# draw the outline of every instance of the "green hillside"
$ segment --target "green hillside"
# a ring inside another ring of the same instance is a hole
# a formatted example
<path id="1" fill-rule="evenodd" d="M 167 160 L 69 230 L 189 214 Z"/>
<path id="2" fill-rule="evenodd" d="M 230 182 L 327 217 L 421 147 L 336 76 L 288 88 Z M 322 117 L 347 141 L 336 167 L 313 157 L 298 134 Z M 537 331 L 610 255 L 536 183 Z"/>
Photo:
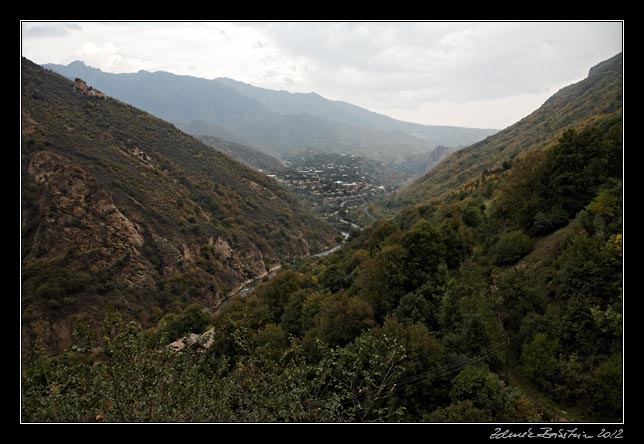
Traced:
<path id="1" fill-rule="evenodd" d="M 150 115 L 111 98 L 81 93 L 69 80 L 22 59 L 22 288 L 24 340 L 39 336 L 54 350 L 69 347 L 75 326 L 104 319 L 106 306 L 115 307 L 129 319 L 155 323 L 165 312 L 195 300 L 213 308 L 236 286 L 265 272 L 272 267 L 321 250 L 334 242 L 334 231 L 303 208 L 289 192 L 260 174 Z"/>
<path id="2" fill-rule="evenodd" d="M 380 220 L 360 231 L 353 231 L 344 246 L 326 257 L 301 259 L 258 286 L 252 294 L 232 299 L 213 319 L 193 305 L 149 328 L 123 322 L 116 315 L 106 318 L 102 347 L 91 348 L 87 335 L 77 335 L 72 349 L 51 359 L 34 347 L 23 373 L 24 395 L 23 417 L 30 421 L 356 422 L 620 422 L 623 418 L 623 142 L 620 56 L 591 69 L 589 78 L 558 93 L 533 115 L 499 135 L 514 144 L 494 161 L 474 156 L 491 151 L 495 138 L 466 150 L 463 160 L 476 161 L 460 176 L 440 183 L 431 173 L 404 196 L 413 201 L 390 218 Z M 178 334 L 207 332 L 196 343 L 178 353 L 167 346 Z M 453 154 L 437 168 L 442 171 L 459 161 Z M 544 121 L 558 122 L 550 134 L 543 126 Z M 526 146 L 515 133 L 518 127 L 527 138 Z"/>

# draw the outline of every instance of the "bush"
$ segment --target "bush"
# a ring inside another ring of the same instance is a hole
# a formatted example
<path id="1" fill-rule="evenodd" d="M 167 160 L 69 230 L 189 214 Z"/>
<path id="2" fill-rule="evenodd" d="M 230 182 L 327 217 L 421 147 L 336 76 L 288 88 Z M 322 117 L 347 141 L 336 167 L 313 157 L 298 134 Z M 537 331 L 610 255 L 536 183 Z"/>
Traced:
<path id="1" fill-rule="evenodd" d="M 164 341 L 172 341 L 191 333 L 202 333 L 208 325 L 212 322 L 212 318 L 210 314 L 204 310 L 202 306 L 198 304 L 192 304 L 185 309 L 182 313 L 177 315 L 172 313 L 167 315 L 160 321 Z"/>
<path id="2" fill-rule="evenodd" d="M 350 342 L 363 331 L 367 330 L 374 325 L 372 308 L 368 303 L 356 297 L 349 297 L 342 293 L 327 298 L 323 300 L 320 306 L 320 311 L 316 317 L 315 322 L 318 337 L 332 346 L 343 346 Z"/>
<path id="3" fill-rule="evenodd" d="M 551 338 L 545 333 L 537 333 L 534 337 L 531 343 L 526 344 L 523 349 L 521 357 L 524 372 L 543 389 L 550 390 L 558 380 L 559 375 L 558 356 L 560 347 L 557 341 Z"/>
<path id="4" fill-rule="evenodd" d="M 498 413 L 506 409 L 506 400 L 502 388 L 502 384 L 496 375 L 481 367 L 469 366 L 463 369 L 455 378 L 453 382 L 453 386 L 450 392 L 450 396 L 454 402 L 472 401 L 473 406 L 485 412 Z"/>
<path id="5" fill-rule="evenodd" d="M 510 232 L 504 233 L 491 249 L 490 253 L 492 262 L 497 265 L 511 265 L 529 253 L 532 250 L 534 241 L 521 230 L 516 230 Z"/>

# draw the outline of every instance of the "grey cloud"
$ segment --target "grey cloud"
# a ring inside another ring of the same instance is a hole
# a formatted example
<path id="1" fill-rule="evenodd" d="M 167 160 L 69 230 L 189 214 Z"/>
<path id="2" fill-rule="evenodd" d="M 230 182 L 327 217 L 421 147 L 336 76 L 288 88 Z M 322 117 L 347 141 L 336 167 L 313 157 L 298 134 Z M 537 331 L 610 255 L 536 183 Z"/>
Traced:
<path id="1" fill-rule="evenodd" d="M 615 24 L 605 23 L 325 23 L 288 23 L 284 24 L 263 24 L 264 29 L 283 50 L 295 56 L 304 56 L 316 64 L 319 74 L 316 80 L 334 83 L 329 73 L 344 73 L 345 77 L 335 79 L 339 89 L 344 82 L 348 86 L 352 84 L 349 72 L 353 72 L 361 88 L 386 88 L 391 92 L 414 89 L 428 91 L 427 100 L 450 100 L 454 101 L 483 100 L 533 93 L 583 77 L 585 73 L 577 67 L 584 69 L 618 52 L 621 46 L 621 36 L 615 32 Z"/>
<path id="2" fill-rule="evenodd" d="M 46 24 L 23 24 L 26 27 L 24 35 L 29 38 L 60 38 L 68 36 L 70 34 L 70 30 L 79 31 L 83 29 L 77 23 L 48 23 Z"/>
<path id="3" fill-rule="evenodd" d="M 85 42 L 93 42 L 100 47 L 112 42 L 119 50 L 118 71 L 162 70 L 211 78 L 227 76 L 268 88 L 276 86 L 294 91 L 314 91 L 332 99 L 361 104 L 374 110 L 385 109 L 419 110 L 435 103 L 449 103 L 457 113 L 458 104 L 474 109 L 473 103 L 511 103 L 516 107 L 533 105 L 519 98 L 555 92 L 560 87 L 583 78 L 591 66 L 622 51 L 621 22 L 564 23 L 516 22 L 348 23 L 249 22 L 245 23 L 82 23 L 82 31 L 77 23 L 23 23 L 23 51 L 42 63 L 59 60 L 74 60 Z M 110 54 L 95 54 L 93 63 L 112 68 L 105 61 Z M 498 127 L 513 122 L 499 122 Z"/>
<path id="4" fill-rule="evenodd" d="M 39 25 L 31 28 L 26 31 L 25 36 L 31 38 L 49 38 L 54 37 L 54 38 L 67 36 L 69 34 L 69 30 L 64 26 L 57 26 Z"/>

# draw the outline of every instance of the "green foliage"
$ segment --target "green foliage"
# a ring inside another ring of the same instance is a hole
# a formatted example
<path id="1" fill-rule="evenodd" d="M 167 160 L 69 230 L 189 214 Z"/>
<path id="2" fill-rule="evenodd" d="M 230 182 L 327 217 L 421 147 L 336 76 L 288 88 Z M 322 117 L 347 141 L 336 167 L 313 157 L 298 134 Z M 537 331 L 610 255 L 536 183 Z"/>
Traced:
<path id="1" fill-rule="evenodd" d="M 442 367 L 445 363 L 445 357 L 444 348 L 438 339 L 423 324 L 402 324 L 395 316 L 387 319 L 381 328 L 372 329 L 370 333 L 379 339 L 393 338 L 404 347 L 406 354 L 404 369 L 400 375 L 398 385 L 394 393 L 390 394 L 388 406 L 393 409 L 404 408 L 404 419 L 413 420 L 432 410 L 436 406 L 445 403 L 448 398 L 447 390 L 448 384 L 448 379 Z"/>
<path id="2" fill-rule="evenodd" d="M 544 333 L 539 333 L 534 336 L 531 342 L 525 345 L 521 356 L 524 370 L 529 377 L 545 388 L 552 388 L 552 382 L 556 381 L 558 376 L 558 357 L 560 348 L 558 342 Z"/>
<path id="3" fill-rule="evenodd" d="M 490 317 L 489 305 L 486 299 L 486 288 L 487 284 L 486 269 L 471 261 L 463 264 L 455 278 L 449 285 L 441 302 L 439 317 L 439 325 L 445 347 L 452 352 L 464 356 L 474 356 L 485 354 L 492 346 L 490 332 L 497 328 Z M 489 359 L 494 359 L 493 354 Z"/>
<path id="4" fill-rule="evenodd" d="M 266 302 L 274 321 L 279 321 L 284 313 L 284 309 L 292 294 L 301 289 L 307 284 L 306 276 L 300 273 L 291 270 L 287 270 L 274 277 L 269 285 L 265 285 L 258 288 L 257 292 Z"/>
<path id="5" fill-rule="evenodd" d="M 484 411 L 497 413 L 504 411 L 506 407 L 502 389 L 502 384 L 498 377 L 482 367 L 469 366 L 464 369 L 454 378 L 452 388 L 450 392 L 451 399 L 456 402 L 468 400 L 472 400 L 473 406 Z"/>
<path id="6" fill-rule="evenodd" d="M 191 333 L 203 333 L 208 325 L 212 323 L 212 316 L 199 304 L 192 304 L 187 307 L 179 314 L 170 313 L 164 316 L 160 322 L 160 329 L 162 341 L 166 343 L 173 341 Z"/>
<path id="7" fill-rule="evenodd" d="M 376 316 L 380 320 L 397 305 L 399 300 L 405 293 L 407 270 L 405 265 L 407 254 L 406 249 L 400 245 L 393 245 L 384 247 L 370 259 L 363 261 L 356 271 L 355 286 L 357 287 L 359 296 L 370 304 Z"/>
<path id="8" fill-rule="evenodd" d="M 621 159 L 622 146 L 621 125 L 617 124 L 606 130 L 596 126 L 578 133 L 573 129 L 565 131 L 558 143 L 549 153 L 542 184 L 542 193 L 544 201 L 544 206 L 561 208 L 571 217 L 589 203 L 602 185 L 612 178 L 621 178 L 622 158 Z"/>
<path id="9" fill-rule="evenodd" d="M 591 304 L 599 304 L 603 306 L 610 301 L 614 301 L 621 293 L 618 285 L 621 281 L 621 260 L 615 261 L 615 256 L 620 253 L 613 247 L 614 243 L 604 242 L 598 238 L 592 238 L 583 232 L 577 234 L 570 239 L 557 261 L 557 276 L 555 282 L 558 289 L 558 295 L 563 298 L 578 297 Z"/>
<path id="10" fill-rule="evenodd" d="M 364 301 L 356 297 L 349 297 L 343 291 L 334 295 L 326 298 L 321 301 L 319 311 L 314 320 L 315 326 L 315 335 L 333 347 L 346 345 L 361 333 L 374 325 L 373 316 L 373 311 L 370 305 Z"/>
<path id="11" fill-rule="evenodd" d="M 394 406 L 388 406 L 386 402 L 405 368 L 405 361 L 406 357 L 405 348 L 394 338 L 387 336 L 377 337 L 369 332 L 361 335 L 346 347 L 333 350 L 320 364 L 324 368 L 329 368 L 329 382 L 333 388 L 335 402 L 343 403 L 345 418 L 360 421 L 372 421 L 395 420 L 401 417 L 403 413 L 403 408 Z"/>
<path id="12" fill-rule="evenodd" d="M 446 248 L 443 238 L 443 234 L 436 229 L 433 225 L 424 219 L 422 219 L 405 232 L 401 240 L 401 245 L 405 248 L 408 253 L 405 262 L 405 268 L 409 282 L 407 289 L 418 288 L 424 282 L 429 279 L 438 272 L 438 269 L 446 255 Z"/>
<path id="13" fill-rule="evenodd" d="M 470 400 L 466 400 L 459 402 L 450 404 L 448 407 L 438 409 L 424 417 L 425 422 L 434 422 L 465 423 L 488 422 L 493 422 L 493 417 L 488 413 L 474 406 L 474 403 Z"/>
<path id="14" fill-rule="evenodd" d="M 423 294 L 419 292 L 413 292 L 407 294 L 401 298 L 400 302 L 395 312 L 398 318 L 410 323 L 433 324 L 432 321 L 436 315 L 431 304 Z"/>
<path id="15" fill-rule="evenodd" d="M 546 167 L 546 153 L 542 151 L 535 151 L 527 153 L 516 159 L 511 170 L 504 176 L 499 186 L 499 192 L 494 202 L 493 213 L 495 219 L 514 228 L 525 227 L 531 227 L 536 212 L 540 211 L 540 183 Z"/>
<path id="16" fill-rule="evenodd" d="M 497 265 L 510 265 L 516 262 L 531 251 L 534 243 L 532 239 L 520 230 L 516 230 L 510 232 L 504 233 L 496 243 L 492 247 L 490 253 L 492 262 Z"/>
<path id="17" fill-rule="evenodd" d="M 621 353 L 615 353 L 606 360 L 598 365 L 593 371 L 593 378 L 592 382 L 593 386 L 592 393 L 593 393 L 592 406 L 593 411 L 600 415 L 617 421 L 622 415 L 623 394 L 622 392 L 623 382 L 623 376 L 622 357 Z"/>

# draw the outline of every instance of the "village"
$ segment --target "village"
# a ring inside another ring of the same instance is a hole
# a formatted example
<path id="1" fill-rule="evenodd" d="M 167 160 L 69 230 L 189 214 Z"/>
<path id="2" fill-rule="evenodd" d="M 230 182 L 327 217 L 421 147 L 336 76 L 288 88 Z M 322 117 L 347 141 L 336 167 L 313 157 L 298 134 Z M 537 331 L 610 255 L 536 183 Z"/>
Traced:
<path id="1" fill-rule="evenodd" d="M 377 162 L 349 154 L 339 153 L 323 153 L 307 152 L 284 162 L 290 171 L 282 174 L 272 174 L 268 176 L 306 199 L 314 211 L 324 217 L 330 217 L 336 215 L 340 212 L 363 205 L 394 191 L 397 187 L 391 180 L 382 176 L 383 167 Z"/>

